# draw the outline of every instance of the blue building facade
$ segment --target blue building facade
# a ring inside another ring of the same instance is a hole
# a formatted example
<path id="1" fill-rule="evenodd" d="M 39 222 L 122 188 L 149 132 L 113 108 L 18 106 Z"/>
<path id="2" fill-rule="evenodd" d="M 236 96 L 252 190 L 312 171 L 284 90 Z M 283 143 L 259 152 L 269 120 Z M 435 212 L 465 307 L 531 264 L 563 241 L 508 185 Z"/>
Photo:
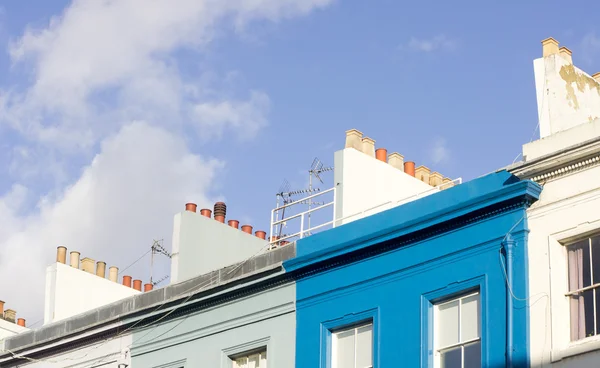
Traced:
<path id="1" fill-rule="evenodd" d="M 300 240 L 297 244 L 297 257 L 284 262 L 284 267 L 297 280 L 296 349 L 296 367 L 346 368 L 385 367 L 528 367 L 528 312 L 524 301 L 510 295 L 527 296 L 527 223 L 525 210 L 539 198 L 541 187 L 530 181 L 523 181 L 502 170 L 455 187 L 403 205 Z"/>

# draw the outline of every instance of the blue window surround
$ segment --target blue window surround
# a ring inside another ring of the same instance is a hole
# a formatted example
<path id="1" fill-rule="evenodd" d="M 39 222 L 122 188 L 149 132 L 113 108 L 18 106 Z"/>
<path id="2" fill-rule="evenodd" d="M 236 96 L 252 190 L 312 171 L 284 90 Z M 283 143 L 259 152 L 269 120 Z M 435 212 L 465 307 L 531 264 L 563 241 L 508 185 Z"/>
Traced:
<path id="1" fill-rule="evenodd" d="M 488 367 L 488 362 L 487 345 L 488 339 L 486 338 L 488 330 L 487 307 L 487 290 L 486 283 L 487 279 L 484 274 L 478 277 L 458 283 L 453 284 L 445 288 L 429 292 L 422 296 L 422 313 L 421 317 L 422 323 L 422 349 L 421 368 L 427 368 L 434 367 L 433 363 L 434 349 L 433 343 L 434 331 L 433 311 L 436 303 L 459 296 L 468 292 L 478 290 L 480 294 L 481 322 L 481 347 L 482 367 Z"/>
<path id="2" fill-rule="evenodd" d="M 363 312 L 344 316 L 344 317 L 324 322 L 321 325 L 321 368 L 331 368 L 332 346 L 332 331 L 346 328 L 365 322 L 371 321 L 373 325 L 373 366 L 379 366 L 378 351 L 378 344 L 377 344 L 379 328 L 379 311 L 377 307 Z"/>

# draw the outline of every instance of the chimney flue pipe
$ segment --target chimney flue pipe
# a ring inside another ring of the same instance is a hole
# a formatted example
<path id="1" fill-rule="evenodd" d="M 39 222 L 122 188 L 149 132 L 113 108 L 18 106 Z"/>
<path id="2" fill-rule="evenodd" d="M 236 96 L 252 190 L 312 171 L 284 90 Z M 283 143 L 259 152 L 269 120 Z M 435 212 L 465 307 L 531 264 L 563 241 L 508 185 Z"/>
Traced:
<path id="1" fill-rule="evenodd" d="M 376 159 L 385 162 L 387 162 L 387 149 L 383 148 L 380 148 L 376 150 Z"/>
<path id="2" fill-rule="evenodd" d="M 63 246 L 58 246 L 57 249 L 57 262 L 59 263 L 66 264 L 66 258 L 67 248 Z"/>
<path id="3" fill-rule="evenodd" d="M 194 212 L 195 213 L 197 209 L 197 205 L 194 203 L 186 203 L 185 208 L 186 211 Z"/>
<path id="4" fill-rule="evenodd" d="M 19 326 L 26 327 L 26 322 L 24 318 L 18 318 L 17 323 Z"/>
<path id="5" fill-rule="evenodd" d="M 118 267 L 114 266 L 111 266 L 109 269 L 109 280 L 113 282 L 118 282 Z"/>
<path id="6" fill-rule="evenodd" d="M 415 177 L 415 163 L 411 161 L 409 161 L 404 163 L 404 171 L 405 173 L 414 177 Z"/>
<path id="7" fill-rule="evenodd" d="M 96 265 L 96 275 L 102 278 L 105 278 L 106 270 L 106 263 L 102 261 L 98 261 Z"/>
<path id="8" fill-rule="evenodd" d="M 226 222 L 225 221 L 226 213 L 226 204 L 223 202 L 216 202 L 214 206 L 214 219 L 222 223 Z"/>
<path id="9" fill-rule="evenodd" d="M 212 211 L 209 209 L 201 209 L 200 213 L 201 213 L 202 216 L 210 218 L 211 216 Z"/>
<path id="10" fill-rule="evenodd" d="M 70 254 L 70 265 L 71 267 L 79 269 L 80 259 L 80 253 L 76 251 L 71 251 Z"/>
<path id="11" fill-rule="evenodd" d="M 243 232 L 250 234 L 252 234 L 252 229 L 254 228 L 250 225 L 243 225 L 241 229 L 242 229 Z"/>
<path id="12" fill-rule="evenodd" d="M 132 278 L 131 276 L 125 275 L 123 278 L 122 283 L 123 285 L 131 288 L 132 286 Z"/>
<path id="13" fill-rule="evenodd" d="M 133 281 L 133 288 L 138 291 L 141 291 L 142 289 L 142 281 L 138 279 L 137 279 Z"/>
<path id="14" fill-rule="evenodd" d="M 228 223 L 229 226 L 234 228 L 237 229 L 239 228 L 239 221 L 237 220 L 229 220 Z"/>

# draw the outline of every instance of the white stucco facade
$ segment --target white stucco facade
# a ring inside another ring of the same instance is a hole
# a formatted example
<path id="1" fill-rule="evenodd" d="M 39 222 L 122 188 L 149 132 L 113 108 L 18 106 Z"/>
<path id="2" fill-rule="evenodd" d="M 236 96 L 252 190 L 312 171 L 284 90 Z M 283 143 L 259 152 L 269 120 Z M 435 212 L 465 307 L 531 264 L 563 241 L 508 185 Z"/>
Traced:
<path id="1" fill-rule="evenodd" d="M 336 219 L 340 220 L 337 225 L 347 223 L 388 209 L 399 204 L 398 201 L 407 200 L 414 200 L 426 195 L 435 193 L 439 190 L 391 165 L 353 148 L 346 148 L 335 153 L 334 158 L 335 167 L 334 176 L 336 187 Z"/>
<path id="2" fill-rule="evenodd" d="M 583 271 L 569 270 L 568 247 L 576 241 L 600 234 L 600 118 L 600 86 L 591 77 L 572 65 L 565 50 L 559 55 L 557 43 L 554 49 L 544 49 L 545 57 L 534 61 L 540 123 L 540 139 L 523 146 L 523 161 L 508 168 L 511 172 L 523 179 L 531 179 L 543 186 L 540 199 L 527 210 L 527 220 L 530 231 L 528 245 L 529 295 L 527 299 L 530 319 L 530 358 L 532 367 L 600 367 L 600 334 L 573 337 L 572 328 L 577 324 L 571 304 L 569 276 Z"/>
<path id="3" fill-rule="evenodd" d="M 48 266 L 46 273 L 46 281 L 44 319 L 44 324 L 62 320 L 140 293 L 134 289 L 76 268 L 58 262 Z"/>

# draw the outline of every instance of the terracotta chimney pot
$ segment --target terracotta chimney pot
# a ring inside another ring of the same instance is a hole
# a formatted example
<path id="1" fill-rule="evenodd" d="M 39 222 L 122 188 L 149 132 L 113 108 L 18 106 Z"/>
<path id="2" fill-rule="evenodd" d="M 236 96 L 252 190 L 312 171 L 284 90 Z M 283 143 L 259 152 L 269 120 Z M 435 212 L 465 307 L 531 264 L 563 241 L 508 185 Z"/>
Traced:
<path id="1" fill-rule="evenodd" d="M 261 230 L 255 232 L 256 237 L 257 237 L 264 240 L 266 239 L 266 232 Z"/>
<path id="2" fill-rule="evenodd" d="M 376 159 L 385 162 L 387 162 L 387 149 L 383 148 L 380 148 L 376 150 Z"/>
<path id="3" fill-rule="evenodd" d="M 404 163 L 404 172 L 409 175 L 414 177 L 415 175 L 415 163 L 411 161 L 408 161 Z"/>
<path id="4" fill-rule="evenodd" d="M 187 203 L 185 206 L 185 210 L 188 211 L 193 212 L 195 213 L 197 209 L 197 205 L 194 203 Z"/>
<path id="5" fill-rule="evenodd" d="M 151 283 L 147 283 L 145 284 L 144 285 L 144 292 L 147 292 L 153 290 L 153 284 Z"/>
<path id="6" fill-rule="evenodd" d="M 237 220 L 229 220 L 228 223 L 229 226 L 234 228 L 237 229 L 239 228 L 239 221 Z"/>
<path id="7" fill-rule="evenodd" d="M 26 327 L 26 322 L 24 318 L 18 318 L 17 323 L 19 326 Z"/>
<path id="8" fill-rule="evenodd" d="M 241 229 L 242 229 L 243 232 L 250 234 L 252 234 L 252 229 L 254 228 L 250 225 L 243 225 Z"/>
<path id="9" fill-rule="evenodd" d="M 133 288 L 138 291 L 141 291 L 142 289 L 142 281 L 138 279 L 137 279 L 133 281 Z"/>
<path id="10" fill-rule="evenodd" d="M 202 216 L 210 218 L 211 216 L 212 211 L 209 209 L 201 209 L 200 213 L 201 213 Z"/>
<path id="11" fill-rule="evenodd" d="M 132 286 L 132 277 L 127 275 L 124 276 L 122 281 L 123 285 L 131 288 Z"/>

